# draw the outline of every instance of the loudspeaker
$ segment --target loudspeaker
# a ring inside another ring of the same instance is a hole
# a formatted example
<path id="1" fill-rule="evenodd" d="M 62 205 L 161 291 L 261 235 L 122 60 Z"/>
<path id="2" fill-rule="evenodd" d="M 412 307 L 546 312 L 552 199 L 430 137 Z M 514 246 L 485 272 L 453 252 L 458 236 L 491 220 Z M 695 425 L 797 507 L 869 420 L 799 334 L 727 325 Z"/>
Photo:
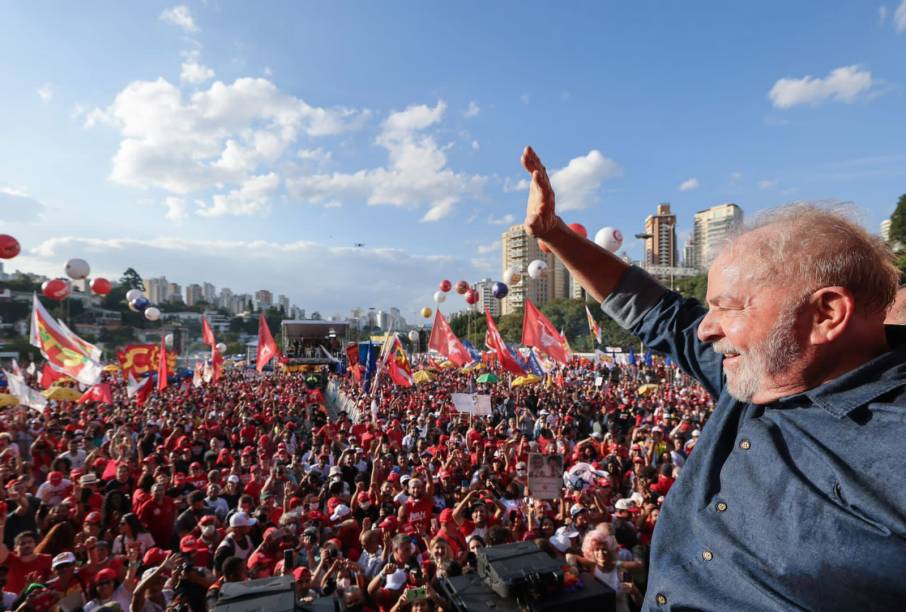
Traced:
<path id="1" fill-rule="evenodd" d="M 293 576 L 280 576 L 275 577 L 223 584 L 215 610 L 217 612 L 293 612 L 298 609 L 296 599 Z"/>
<path id="2" fill-rule="evenodd" d="M 441 596 L 454 612 L 515 612 L 519 611 L 538 612 L 553 612 L 567 609 L 571 612 L 615 612 L 615 592 L 608 586 L 596 580 L 592 574 L 582 573 L 580 585 L 537 599 L 524 601 L 513 597 L 503 598 L 490 588 L 480 576 L 473 574 L 439 579 Z"/>
<path id="3" fill-rule="evenodd" d="M 553 558 L 541 549 L 532 541 L 527 541 L 482 548 L 477 552 L 478 566 L 478 573 L 486 582 L 491 589 L 501 597 L 516 597 L 521 600 L 526 599 L 535 599 L 559 592 L 562 586 L 564 561 Z"/>

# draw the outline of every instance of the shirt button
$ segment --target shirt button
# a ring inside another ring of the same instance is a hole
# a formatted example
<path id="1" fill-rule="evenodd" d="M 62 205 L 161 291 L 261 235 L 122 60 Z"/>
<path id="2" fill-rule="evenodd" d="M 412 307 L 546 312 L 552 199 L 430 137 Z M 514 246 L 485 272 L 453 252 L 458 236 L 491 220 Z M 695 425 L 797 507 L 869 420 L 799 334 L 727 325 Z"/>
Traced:
<path id="1" fill-rule="evenodd" d="M 667 604 L 667 598 L 664 594 L 660 593 L 658 593 L 655 598 L 658 605 L 663 606 Z"/>
<path id="2" fill-rule="evenodd" d="M 706 561 L 711 561 L 713 558 L 713 553 L 708 550 L 704 550 L 702 554 L 702 558 Z"/>
<path id="3" fill-rule="evenodd" d="M 719 502 L 716 504 L 716 508 L 717 512 L 724 512 L 727 508 L 727 504 L 723 502 Z"/>
<path id="4" fill-rule="evenodd" d="M 751 448 L 751 444 L 749 440 L 745 439 L 744 439 L 739 443 L 739 447 L 744 450 L 748 450 Z"/>

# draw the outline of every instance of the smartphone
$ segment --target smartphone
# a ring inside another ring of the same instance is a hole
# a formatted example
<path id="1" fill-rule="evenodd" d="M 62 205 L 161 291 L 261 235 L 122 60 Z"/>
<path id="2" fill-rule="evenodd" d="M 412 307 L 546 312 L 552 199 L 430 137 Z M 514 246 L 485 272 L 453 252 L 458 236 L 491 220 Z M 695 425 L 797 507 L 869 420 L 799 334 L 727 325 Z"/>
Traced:
<path id="1" fill-rule="evenodd" d="M 406 598 L 408 602 L 412 602 L 418 600 L 425 599 L 427 596 L 427 591 L 426 587 L 415 587 L 407 590 L 406 594 Z"/>
<path id="2" fill-rule="evenodd" d="M 470 482 L 468 480 L 465 480 L 461 481 L 461 487 L 463 488 L 467 488 L 470 486 Z"/>
<path id="3" fill-rule="evenodd" d="M 283 555 L 284 567 L 284 574 L 294 569 L 294 557 L 293 550 L 289 549 L 284 551 Z"/>

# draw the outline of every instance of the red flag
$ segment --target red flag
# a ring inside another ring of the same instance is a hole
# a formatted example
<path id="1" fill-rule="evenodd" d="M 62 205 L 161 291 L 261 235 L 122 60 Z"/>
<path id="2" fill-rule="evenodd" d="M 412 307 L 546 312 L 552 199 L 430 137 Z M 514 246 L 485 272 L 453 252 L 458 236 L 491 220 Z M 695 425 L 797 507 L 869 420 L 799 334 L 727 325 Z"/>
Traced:
<path id="1" fill-rule="evenodd" d="M 279 350 L 269 329 L 263 311 L 259 318 L 258 341 L 256 359 L 256 370 L 260 373 L 271 359 L 279 355 Z"/>
<path id="2" fill-rule="evenodd" d="M 160 392 L 167 388 L 167 378 L 168 374 L 167 365 L 167 358 L 164 338 L 162 338 L 160 346 L 158 362 L 158 368 L 157 372 L 158 376 L 157 388 Z"/>
<path id="3" fill-rule="evenodd" d="M 216 340 L 212 329 L 206 317 L 203 317 L 202 322 L 202 339 L 203 343 L 207 344 L 213 347 L 216 345 Z"/>
<path id="4" fill-rule="evenodd" d="M 52 368 L 49 362 L 45 362 L 42 368 L 40 379 L 40 384 L 42 388 L 47 389 L 55 382 L 65 376 Z"/>
<path id="5" fill-rule="evenodd" d="M 524 302 L 524 318 L 522 342 L 523 345 L 537 348 L 554 360 L 564 364 L 568 362 L 569 357 L 565 347 L 565 340 L 549 320 L 527 297 Z"/>
<path id="6" fill-rule="evenodd" d="M 112 403 L 112 392 L 109 384 L 105 383 L 99 383 L 91 387 L 81 396 L 77 402 L 79 405 L 87 402 Z"/>
<path id="7" fill-rule="evenodd" d="M 357 343 L 350 343 L 346 348 L 347 362 L 348 360 L 348 366 L 351 367 L 359 363 L 359 351 Z"/>
<path id="8" fill-rule="evenodd" d="M 388 360 L 389 372 L 390 379 L 397 385 L 407 388 L 414 386 L 414 380 L 409 362 L 405 352 L 398 337 L 394 335 L 394 339 L 390 349 L 390 355 Z"/>
<path id="9" fill-rule="evenodd" d="M 142 378 L 137 382 L 130 374 L 127 379 L 127 396 L 134 399 L 137 406 L 142 406 L 149 396 L 152 388 L 151 377 Z"/>
<path id="10" fill-rule="evenodd" d="M 222 374 L 224 357 L 216 348 L 216 345 L 212 345 L 212 362 L 213 376 L 212 380 L 215 384 L 219 380 Z"/>
<path id="11" fill-rule="evenodd" d="M 458 338 L 454 333 L 440 311 L 441 310 L 437 310 L 430 338 L 428 343 L 428 347 L 437 351 L 448 358 L 452 362 L 458 366 L 463 367 L 472 361 L 467 351 Z"/>
<path id="12" fill-rule="evenodd" d="M 525 375 L 525 371 L 515 359 L 509 351 L 492 318 L 488 310 L 486 308 L 487 330 L 488 330 L 486 338 L 489 348 L 494 350 L 501 366 L 508 371 L 514 374 L 521 375 Z"/>

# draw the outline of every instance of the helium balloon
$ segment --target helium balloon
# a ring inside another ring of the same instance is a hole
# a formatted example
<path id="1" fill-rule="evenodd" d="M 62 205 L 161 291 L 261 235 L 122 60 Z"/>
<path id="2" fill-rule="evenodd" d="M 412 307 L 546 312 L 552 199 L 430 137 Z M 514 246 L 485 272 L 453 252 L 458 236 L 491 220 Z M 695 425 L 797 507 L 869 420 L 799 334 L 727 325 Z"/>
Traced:
<path id="1" fill-rule="evenodd" d="M 455 288 L 457 293 L 461 295 L 465 295 L 469 288 L 469 283 L 463 280 L 459 280 L 456 284 Z"/>
<path id="2" fill-rule="evenodd" d="M 433 298 L 435 302 L 439 304 L 444 302 L 446 298 L 446 294 L 442 291 L 438 291 L 434 293 Z"/>
<path id="3" fill-rule="evenodd" d="M 538 240 L 539 249 L 544 253 L 551 253 L 551 251 L 547 244 L 543 241 L 542 240 Z"/>
<path id="4" fill-rule="evenodd" d="M 580 235 L 584 238 L 587 238 L 588 234 L 587 230 L 582 224 L 574 223 L 569 225 L 570 229 L 571 229 L 576 233 Z"/>
<path id="5" fill-rule="evenodd" d="M 408 337 L 411 343 L 416 343 L 419 341 L 420 336 L 418 331 L 416 330 L 412 330 L 408 333 Z"/>
<path id="6" fill-rule="evenodd" d="M 0 234 L 0 258 L 5 259 L 11 259 L 17 256 L 20 252 L 20 245 L 16 238 L 5 234 Z"/>
<path id="7" fill-rule="evenodd" d="M 106 295 L 110 293 L 112 289 L 112 285 L 109 280 L 99 277 L 91 280 L 90 284 L 90 288 L 93 293 L 97 295 Z"/>
<path id="8" fill-rule="evenodd" d="M 68 261 L 65 266 L 65 271 L 66 275 L 73 279 L 77 280 L 86 278 L 90 272 L 89 264 L 85 260 L 78 258 L 73 258 Z"/>
<path id="9" fill-rule="evenodd" d="M 469 289 L 465 295 L 465 300 L 467 304 L 472 305 L 476 304 L 479 300 L 479 293 L 474 289 Z"/>
<path id="10" fill-rule="evenodd" d="M 595 236 L 594 242 L 603 248 L 611 252 L 615 252 L 622 246 L 623 240 L 622 234 L 618 229 L 611 227 L 604 227 L 597 232 Z"/>
<path id="11" fill-rule="evenodd" d="M 521 281 L 522 275 L 520 269 L 518 265 L 513 265 L 504 272 L 503 278 L 503 282 L 508 285 L 513 285 L 517 284 Z"/>
<path id="12" fill-rule="evenodd" d="M 57 278 L 45 282 L 42 286 L 42 293 L 48 298 L 57 301 L 63 300 L 65 298 L 71 293 L 71 287 L 67 279 Z"/>
<path id="13" fill-rule="evenodd" d="M 146 308 L 144 313 L 146 318 L 150 321 L 158 321 L 161 315 L 160 311 L 157 307 L 151 306 Z"/>
<path id="14" fill-rule="evenodd" d="M 136 299 L 144 295 L 142 291 L 138 289 L 132 289 L 127 292 L 125 297 L 127 302 L 131 302 Z"/>
<path id="15" fill-rule="evenodd" d="M 450 291 L 452 287 L 452 285 L 451 281 L 445 279 L 440 282 L 439 287 L 440 291 L 446 293 Z"/>
<path id="16" fill-rule="evenodd" d="M 528 267 L 528 274 L 532 279 L 537 280 L 541 279 L 545 277 L 547 273 L 547 266 L 546 262 L 539 260 L 533 260 Z"/>
<path id="17" fill-rule="evenodd" d="M 227 349 L 227 347 L 225 343 L 221 342 L 216 344 L 216 350 L 220 353 L 225 353 Z"/>
<path id="18" fill-rule="evenodd" d="M 166 347 L 168 348 L 172 348 L 174 343 L 174 337 L 172 333 L 168 333 L 164 338 L 164 342 Z"/>
<path id="19" fill-rule="evenodd" d="M 492 286 L 491 290 L 493 297 L 499 299 L 503 299 L 508 293 L 508 287 L 505 283 L 499 282 L 495 282 Z"/>
<path id="20" fill-rule="evenodd" d="M 432 315 L 432 309 L 428 307 L 423 307 L 420 312 L 421 316 L 426 319 L 431 317 Z"/>
<path id="21" fill-rule="evenodd" d="M 150 301 L 145 296 L 141 296 L 135 299 L 130 302 L 130 304 L 135 311 L 140 312 L 144 312 L 150 305 Z"/>

